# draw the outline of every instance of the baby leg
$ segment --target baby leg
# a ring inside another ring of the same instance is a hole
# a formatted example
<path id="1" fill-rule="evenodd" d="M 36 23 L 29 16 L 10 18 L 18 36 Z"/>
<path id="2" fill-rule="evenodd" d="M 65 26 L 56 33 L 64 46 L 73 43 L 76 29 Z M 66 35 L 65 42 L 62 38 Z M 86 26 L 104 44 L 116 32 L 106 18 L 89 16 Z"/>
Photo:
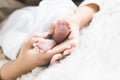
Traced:
<path id="1" fill-rule="evenodd" d="M 70 27 L 68 22 L 60 20 L 58 20 L 56 24 L 56 26 L 52 36 L 52 39 L 56 41 L 57 44 L 63 42 L 68 36 L 70 32 Z"/>

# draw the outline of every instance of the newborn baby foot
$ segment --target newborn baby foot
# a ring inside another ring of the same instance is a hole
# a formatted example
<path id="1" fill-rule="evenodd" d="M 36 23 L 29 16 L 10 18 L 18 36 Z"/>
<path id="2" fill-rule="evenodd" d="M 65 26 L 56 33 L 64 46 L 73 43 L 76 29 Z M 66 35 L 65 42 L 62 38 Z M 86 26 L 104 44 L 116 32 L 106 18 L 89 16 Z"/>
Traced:
<path id="1" fill-rule="evenodd" d="M 70 27 L 68 22 L 60 20 L 58 20 L 54 31 L 52 37 L 52 39 L 56 41 L 57 45 L 58 44 L 64 41 L 68 36 L 70 32 Z"/>
<path id="2" fill-rule="evenodd" d="M 31 41 L 33 42 L 33 47 L 40 51 L 46 51 L 52 49 L 56 44 L 57 43 L 53 40 L 41 38 L 35 38 Z"/>

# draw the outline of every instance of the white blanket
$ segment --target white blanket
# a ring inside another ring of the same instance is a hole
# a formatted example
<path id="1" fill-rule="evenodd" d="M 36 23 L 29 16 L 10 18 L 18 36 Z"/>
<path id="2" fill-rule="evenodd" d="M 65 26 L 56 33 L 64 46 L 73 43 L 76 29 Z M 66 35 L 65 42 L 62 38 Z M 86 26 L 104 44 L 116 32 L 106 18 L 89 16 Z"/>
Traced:
<path id="1" fill-rule="evenodd" d="M 42 71 L 38 68 L 34 70 L 31 73 L 24 75 L 20 78 L 17 80 L 120 80 L 120 39 L 120 1 L 118 0 L 116 0 L 114 4 L 110 7 L 102 10 L 95 15 L 94 16 L 92 22 L 85 28 L 81 31 L 80 42 L 81 40 L 80 46 L 79 48 L 75 50 L 72 54 L 65 59 L 63 60 L 59 63 L 57 63 L 46 69 Z M 119 2 L 116 2 L 117 1 Z"/>

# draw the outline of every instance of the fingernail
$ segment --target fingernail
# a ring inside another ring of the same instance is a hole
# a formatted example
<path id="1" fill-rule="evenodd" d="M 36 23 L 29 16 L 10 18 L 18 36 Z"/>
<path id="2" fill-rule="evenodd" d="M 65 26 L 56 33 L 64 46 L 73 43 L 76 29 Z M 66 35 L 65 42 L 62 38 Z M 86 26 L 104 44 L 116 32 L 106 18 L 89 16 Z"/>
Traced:
<path id="1" fill-rule="evenodd" d="M 66 52 L 62 54 L 65 56 L 71 54 L 67 52 Z"/>

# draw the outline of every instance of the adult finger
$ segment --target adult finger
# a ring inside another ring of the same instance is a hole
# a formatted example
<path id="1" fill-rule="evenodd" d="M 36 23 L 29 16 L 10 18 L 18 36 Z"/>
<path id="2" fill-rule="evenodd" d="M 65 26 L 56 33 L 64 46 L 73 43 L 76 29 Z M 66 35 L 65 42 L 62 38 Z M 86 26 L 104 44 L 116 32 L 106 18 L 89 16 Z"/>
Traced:
<path id="1" fill-rule="evenodd" d="M 62 53 L 57 53 L 59 54 L 55 54 L 52 58 L 50 62 L 52 64 L 53 64 L 57 61 L 63 58 L 63 57 Z"/>
<path id="2" fill-rule="evenodd" d="M 45 32 L 41 34 L 42 39 L 43 38 L 47 38 L 49 36 L 49 32 Z"/>
<path id="3" fill-rule="evenodd" d="M 65 50 L 63 53 L 63 55 L 64 57 L 70 55 L 72 53 L 73 49 L 74 48 L 72 48 Z"/>
<path id="4" fill-rule="evenodd" d="M 71 46 L 69 45 L 59 45 L 53 48 L 53 49 L 48 51 L 47 53 L 51 55 L 52 56 L 58 53 L 60 53 L 67 49 L 71 48 Z"/>
<path id="5" fill-rule="evenodd" d="M 32 38 L 39 37 L 40 37 L 40 35 L 36 33 L 32 35 L 27 38 L 24 42 L 22 48 L 24 49 L 28 49 L 32 47 L 32 40 L 31 42 Z"/>
<path id="6" fill-rule="evenodd" d="M 53 22 L 52 24 L 51 22 L 50 28 L 48 32 L 48 34 L 53 34 L 55 27 L 55 22 Z"/>

